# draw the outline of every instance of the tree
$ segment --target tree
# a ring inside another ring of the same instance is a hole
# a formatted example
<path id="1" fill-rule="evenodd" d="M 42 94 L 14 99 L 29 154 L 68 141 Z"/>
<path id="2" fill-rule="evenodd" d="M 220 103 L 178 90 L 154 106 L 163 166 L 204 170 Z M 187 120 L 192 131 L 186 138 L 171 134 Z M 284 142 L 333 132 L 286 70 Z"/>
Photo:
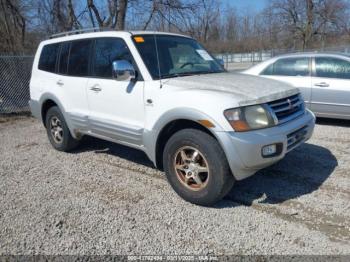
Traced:
<path id="1" fill-rule="evenodd" d="M 301 30 L 302 37 L 303 41 L 303 50 L 308 46 L 310 41 L 311 41 L 313 34 L 316 34 L 317 32 L 318 31 L 314 31 L 314 5 L 313 0 L 306 0 L 306 23 L 305 30 Z"/>
<path id="2" fill-rule="evenodd" d="M 102 8 L 99 9 L 95 4 L 94 0 L 87 0 L 87 6 L 89 11 L 91 23 L 95 28 L 97 22 L 98 27 L 103 28 L 109 28 L 121 30 L 125 30 L 125 19 L 129 0 L 107 0 L 108 11 L 107 18 Z"/>
<path id="3" fill-rule="evenodd" d="M 280 27 L 281 27 L 280 31 L 288 31 L 284 33 L 285 37 L 285 42 L 293 43 L 291 48 L 295 49 L 297 47 L 298 41 L 303 41 L 303 48 L 305 48 L 305 43 L 306 43 L 305 39 L 306 33 L 305 34 L 306 24 L 306 10 L 305 5 L 307 0 L 274 0 L 271 6 L 277 19 L 279 19 Z"/>
<path id="4" fill-rule="evenodd" d="M 321 46 L 323 49 L 326 45 L 327 38 L 332 35 L 336 35 L 340 33 L 342 34 L 347 27 L 345 26 L 350 17 L 349 16 L 347 10 L 349 10 L 349 4 L 341 0 L 319 0 L 316 5 L 317 7 L 316 11 L 318 28 L 317 31 L 321 38 Z"/>
<path id="5" fill-rule="evenodd" d="M 230 4 L 222 5 L 221 0 L 56 0 L 0 0 L 0 52 L 22 52 L 27 50 L 31 53 L 37 46 L 38 42 L 52 34 L 76 29 L 93 27 L 108 28 L 119 30 L 152 30 L 178 32 L 192 36 L 201 42 L 213 52 L 250 52 L 255 50 L 284 49 L 296 50 L 314 48 L 324 48 L 333 44 L 348 43 L 350 38 L 350 11 L 349 0 L 271 0 L 266 8 L 260 12 L 238 12 Z"/>
<path id="6" fill-rule="evenodd" d="M 23 51 L 24 47 L 26 26 L 26 21 L 21 11 L 21 6 L 19 1 L 4 0 L 0 0 L 0 4 L 1 8 L 0 13 L 0 31 L 2 36 L 0 41 L 2 52 L 8 52 L 15 53 L 21 51 Z"/>

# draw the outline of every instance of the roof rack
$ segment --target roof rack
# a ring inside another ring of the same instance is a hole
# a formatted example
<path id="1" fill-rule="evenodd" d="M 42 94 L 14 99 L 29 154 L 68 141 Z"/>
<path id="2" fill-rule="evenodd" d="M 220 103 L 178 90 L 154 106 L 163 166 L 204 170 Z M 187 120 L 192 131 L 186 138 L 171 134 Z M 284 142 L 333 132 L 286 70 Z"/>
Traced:
<path id="1" fill-rule="evenodd" d="M 104 28 L 94 27 L 92 28 L 88 28 L 75 30 L 63 32 L 51 35 L 49 38 L 51 39 L 60 37 L 72 35 L 79 34 L 94 32 L 109 31 L 113 29 Z"/>

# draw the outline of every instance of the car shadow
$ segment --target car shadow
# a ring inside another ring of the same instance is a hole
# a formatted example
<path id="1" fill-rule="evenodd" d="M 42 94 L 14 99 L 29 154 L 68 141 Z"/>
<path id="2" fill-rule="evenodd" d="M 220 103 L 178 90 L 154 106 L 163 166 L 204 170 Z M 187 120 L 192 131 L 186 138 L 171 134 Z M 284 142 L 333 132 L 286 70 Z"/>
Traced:
<path id="1" fill-rule="evenodd" d="M 214 206 L 214 208 L 222 208 L 235 207 L 241 205 L 250 206 L 253 202 L 273 204 L 277 204 L 289 200 L 311 193 L 318 189 L 328 178 L 338 165 L 338 161 L 331 151 L 323 147 L 312 144 L 305 143 L 288 154 L 284 159 L 272 166 L 262 170 L 249 178 L 241 181 L 237 181 L 232 189 L 224 199 Z M 144 152 L 121 145 L 92 137 L 86 136 L 79 147 L 71 153 L 93 152 L 97 154 L 107 154 L 133 162 L 156 170 L 153 164 L 148 158 Z"/>
<path id="2" fill-rule="evenodd" d="M 152 162 L 151 162 L 143 151 L 142 151 L 125 146 L 115 143 L 93 137 L 89 136 L 84 136 L 78 148 L 72 151 L 73 154 L 77 153 L 90 152 L 92 151 L 97 154 L 108 154 L 114 156 L 148 167 L 155 169 L 155 167 Z"/>
<path id="3" fill-rule="evenodd" d="M 350 120 L 337 119 L 325 118 L 321 118 L 317 117 L 316 122 L 317 124 L 322 125 L 340 126 L 341 127 L 350 127 Z"/>
<path id="4" fill-rule="evenodd" d="M 253 202 L 273 204 L 277 204 L 289 200 L 314 192 L 326 181 L 338 165 L 337 159 L 330 150 L 320 146 L 305 143 L 291 152 L 287 154 L 285 158 L 276 164 L 260 171 L 251 177 L 236 183 L 225 199 L 244 205 L 250 206 Z M 224 201 L 217 207 L 224 207 L 231 204 Z"/>

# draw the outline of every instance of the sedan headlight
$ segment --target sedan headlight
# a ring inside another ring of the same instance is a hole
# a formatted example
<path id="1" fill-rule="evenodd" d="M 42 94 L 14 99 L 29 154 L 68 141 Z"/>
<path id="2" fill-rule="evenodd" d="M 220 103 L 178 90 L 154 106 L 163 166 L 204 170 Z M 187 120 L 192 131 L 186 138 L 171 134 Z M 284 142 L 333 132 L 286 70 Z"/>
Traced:
<path id="1" fill-rule="evenodd" d="M 233 129 L 238 132 L 241 132 L 271 127 L 275 125 L 275 122 L 266 105 L 253 105 L 255 106 L 250 106 L 232 109 L 226 110 L 224 114 L 226 118 L 229 122 Z"/>

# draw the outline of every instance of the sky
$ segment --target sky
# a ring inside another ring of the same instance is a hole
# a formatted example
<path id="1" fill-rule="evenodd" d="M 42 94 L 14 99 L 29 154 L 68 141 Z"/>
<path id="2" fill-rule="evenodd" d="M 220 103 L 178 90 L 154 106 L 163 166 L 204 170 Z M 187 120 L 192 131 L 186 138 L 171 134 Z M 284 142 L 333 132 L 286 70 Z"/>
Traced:
<path id="1" fill-rule="evenodd" d="M 237 8 L 237 10 L 240 10 L 244 11 L 248 10 L 257 11 L 261 11 L 267 4 L 269 0 L 221 0 L 225 6 L 225 3 Z"/>

